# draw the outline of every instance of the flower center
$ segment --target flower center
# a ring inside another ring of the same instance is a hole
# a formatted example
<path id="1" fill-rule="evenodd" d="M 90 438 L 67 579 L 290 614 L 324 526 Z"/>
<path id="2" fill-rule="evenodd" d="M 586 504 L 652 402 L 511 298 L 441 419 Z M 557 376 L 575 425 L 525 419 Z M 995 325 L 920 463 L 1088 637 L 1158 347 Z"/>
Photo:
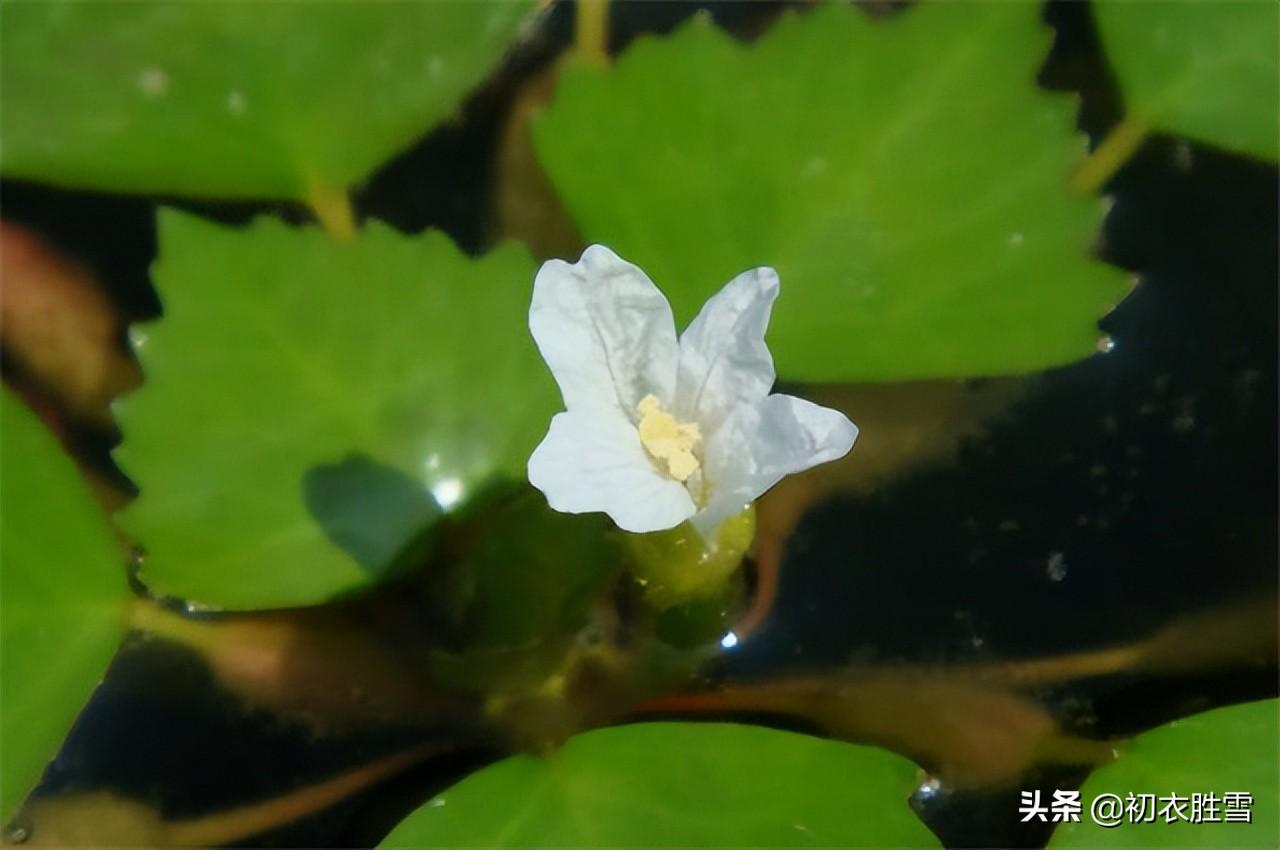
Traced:
<path id="1" fill-rule="evenodd" d="M 639 402 L 637 409 L 641 417 L 638 428 L 642 445 L 654 460 L 664 463 L 668 473 L 672 478 L 684 482 L 700 468 L 700 462 L 692 451 L 701 441 L 700 429 L 696 423 L 680 423 L 670 414 L 664 411 L 660 402 L 654 395 L 648 394 Z"/>

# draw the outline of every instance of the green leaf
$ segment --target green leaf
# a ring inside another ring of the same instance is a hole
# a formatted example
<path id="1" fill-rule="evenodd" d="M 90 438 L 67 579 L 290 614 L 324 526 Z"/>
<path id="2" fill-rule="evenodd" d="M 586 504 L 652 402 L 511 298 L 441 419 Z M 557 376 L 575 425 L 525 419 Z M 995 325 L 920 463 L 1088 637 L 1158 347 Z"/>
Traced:
<path id="1" fill-rule="evenodd" d="M 6 175 L 94 189 L 223 197 L 306 198 L 352 185 L 443 118 L 494 66 L 532 5 L 526 0 L 474 0 L 470 2 L 360 3 L 325 0 L 305 3 L 193 3 L 151 2 L 6 4 L 0 49 L 3 60 L 0 96 L 5 108 L 0 169 Z"/>
<path id="2" fill-rule="evenodd" d="M 907 799 L 917 779 L 915 765 L 883 750 L 754 727 L 726 724 L 650 723 L 603 729 L 576 737 L 547 759 L 519 755 L 479 771 L 418 809 L 386 838 L 381 847 L 463 846 L 468 847 L 798 847 L 940 847 L 938 841 L 908 807 Z"/>
<path id="3" fill-rule="evenodd" d="M 1132 2 L 1128 0 L 1100 0 L 1092 5 L 1107 56 L 1121 84 L 1129 116 L 1157 129 L 1275 162 L 1280 146 L 1280 60 L 1276 42 L 1280 37 L 1280 7 L 1272 0 L 1217 0 L 1213 2 Z"/>
<path id="4" fill-rule="evenodd" d="M 1124 294 L 1124 275 L 1088 258 L 1100 208 L 1096 199 L 1072 196 L 1063 185 L 1084 144 L 1073 128 L 1074 99 L 1036 89 L 1034 78 L 1051 42 L 1036 3 L 938 3 L 912 8 L 888 20 L 873 21 L 851 5 L 833 5 L 783 20 L 752 46 L 736 43 L 706 20 L 695 20 L 669 38 L 638 41 L 611 70 L 572 66 L 561 77 L 552 107 L 534 127 L 537 152 L 585 237 L 608 245 L 646 270 L 671 298 L 678 319 L 686 321 L 730 276 L 755 265 L 775 266 L 783 285 L 768 337 L 781 377 L 798 380 L 881 380 L 1020 372 L 1067 362 L 1095 350 L 1098 319 Z"/>
<path id="5" fill-rule="evenodd" d="M 1272 699 L 1221 708 L 1178 720 L 1138 736 L 1117 761 L 1094 772 L 1083 785 L 1081 797 L 1086 807 L 1099 794 L 1117 794 L 1123 801 L 1129 794 L 1182 795 L 1235 792 L 1252 794 L 1252 823 L 1168 823 L 1163 816 L 1151 823 L 1124 823 L 1109 829 L 1093 823 L 1086 812 L 1079 823 L 1064 823 L 1054 832 L 1050 848 L 1224 847 L 1280 847 L 1280 768 L 1275 757 L 1280 748 L 1280 701 Z M 1219 802 L 1218 818 L 1224 811 Z"/>
<path id="6" fill-rule="evenodd" d="M 153 274 L 166 310 L 163 320 L 134 334 L 146 378 L 142 388 L 117 406 L 125 440 L 117 458 L 141 486 L 142 496 L 121 515 L 122 526 L 147 550 L 142 577 L 153 589 L 220 606 L 250 608 L 314 603 L 367 583 L 391 570 L 399 553 L 438 515 L 434 506 L 414 500 L 413 489 L 430 492 L 445 507 L 462 502 L 492 475 L 524 479 L 524 465 L 559 403 L 552 382 L 525 327 L 534 264 L 523 249 L 507 245 L 476 261 L 466 257 L 442 234 L 406 237 L 374 224 L 351 243 L 338 244 L 318 232 L 263 219 L 247 230 L 223 228 L 180 213 L 163 212 L 160 221 L 160 260 Z"/>
<path id="7" fill-rule="evenodd" d="M 30 410 L 8 392 L 0 391 L 0 586 L 0 822 L 7 821 L 40 776 L 104 672 L 123 631 L 124 607 L 129 595 L 122 556 L 106 520 L 70 458 Z"/>

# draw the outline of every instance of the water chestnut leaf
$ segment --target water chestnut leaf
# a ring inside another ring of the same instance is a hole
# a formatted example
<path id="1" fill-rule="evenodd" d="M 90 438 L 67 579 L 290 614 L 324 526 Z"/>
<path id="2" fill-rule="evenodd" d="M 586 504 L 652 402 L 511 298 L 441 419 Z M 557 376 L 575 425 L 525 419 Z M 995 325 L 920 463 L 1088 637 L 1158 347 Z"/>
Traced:
<path id="1" fill-rule="evenodd" d="M 1154 128 L 1273 162 L 1280 153 L 1280 76 L 1280 6 L 1270 0 L 1218 0 L 1214 2 L 1099 0 L 1092 8 L 1106 54 L 1122 87 L 1128 117 Z"/>
<path id="2" fill-rule="evenodd" d="M 752 45 L 735 42 L 706 19 L 696 19 L 669 37 L 639 40 L 609 69 L 580 64 L 564 69 L 551 107 L 534 126 L 538 155 L 586 240 L 606 244 L 645 270 L 670 298 L 682 326 L 728 275 L 757 266 L 776 267 L 782 286 L 767 338 L 781 378 L 795 380 L 890 380 L 1024 372 L 1071 361 L 1095 350 L 1097 322 L 1127 291 L 1123 273 L 1089 258 L 1100 211 L 1097 199 L 1070 195 L 1065 178 L 1083 151 L 1071 97 L 1038 89 L 1034 81 L 1052 38 L 1033 3 L 921 4 L 885 20 L 873 20 L 851 4 L 834 4 L 785 18 Z"/>
<path id="3" fill-rule="evenodd" d="M 504 247 L 472 260 L 438 232 L 409 238 L 374 223 L 352 243 L 337 244 L 320 232 L 262 219 L 243 231 L 167 210 L 160 216 L 160 258 L 153 274 L 164 308 L 164 318 L 133 331 L 146 379 L 141 389 L 116 404 L 125 439 L 116 456 L 141 487 L 141 496 L 120 515 L 121 524 L 146 550 L 142 576 L 157 591 L 233 609 L 313 604 L 383 577 L 401 551 L 443 510 L 463 504 L 480 484 L 495 476 L 523 479 L 525 462 L 557 406 L 556 392 L 525 328 L 534 263 L 519 246 Z"/>
<path id="4" fill-rule="evenodd" d="M 479 771 L 425 804 L 399 825 L 379 846 L 386 848 L 409 847 L 941 847 L 937 840 L 906 803 L 919 770 L 908 760 L 880 749 L 755 727 L 729 724 L 645 723 L 594 731 L 570 739 L 563 748 L 545 758 L 516 756 Z"/>
<path id="5" fill-rule="evenodd" d="M 1217 796 L 1216 822 L 1187 822 L 1192 813 L 1189 798 L 1181 804 L 1182 817 L 1168 823 L 1164 814 L 1145 824 L 1125 822 L 1110 829 L 1098 825 L 1085 812 L 1079 823 L 1064 823 L 1054 833 L 1049 848 L 1127 848 L 1152 847 L 1230 848 L 1243 847 L 1274 848 L 1280 845 L 1280 766 L 1274 756 L 1280 748 L 1280 700 L 1270 699 L 1221 708 L 1177 720 L 1137 736 L 1116 761 L 1095 771 L 1083 785 L 1081 797 L 1086 805 L 1100 794 L 1115 794 L 1125 801 L 1129 794 L 1153 794 L 1159 797 L 1212 793 Z M 1249 823 L 1225 822 L 1224 793 L 1243 792 L 1252 795 Z"/>
<path id="6" fill-rule="evenodd" d="M 3 175 L 92 189 L 218 197 L 308 198 L 349 187 L 448 115 L 496 64 L 534 4 L 525 0 L 480 0 L 401 3 L 359 3 L 322 0 L 304 3 L 11 3 L 5 7 L 5 25 L 0 34 L 0 96 L 5 106 L 0 162 Z"/>
<path id="7" fill-rule="evenodd" d="M 71 459 L 33 413 L 8 391 L 0 391 L 0 718 L 0 822 L 7 822 L 40 776 L 105 671 L 123 632 L 125 606 L 129 596 L 123 557 L 107 521 Z"/>

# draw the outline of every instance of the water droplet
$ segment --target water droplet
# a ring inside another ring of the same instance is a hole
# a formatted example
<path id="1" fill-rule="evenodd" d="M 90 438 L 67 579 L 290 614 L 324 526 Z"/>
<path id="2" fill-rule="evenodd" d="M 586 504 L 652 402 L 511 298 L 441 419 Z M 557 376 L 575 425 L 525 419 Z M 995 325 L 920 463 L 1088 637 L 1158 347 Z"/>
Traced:
<path id="1" fill-rule="evenodd" d="M 230 113 L 234 115 L 243 115 L 247 108 L 247 100 L 241 91 L 233 90 L 227 94 L 227 108 Z"/>
<path id="2" fill-rule="evenodd" d="M 935 798 L 941 791 L 941 782 L 936 778 L 931 777 L 919 786 L 916 791 L 916 795 L 921 801 L 925 801 Z"/>
<path id="3" fill-rule="evenodd" d="M 431 488 L 432 495 L 441 508 L 447 510 L 459 501 L 463 495 L 463 484 L 458 478 L 448 478 L 440 481 Z"/>
<path id="4" fill-rule="evenodd" d="M 431 800 L 428 804 L 429 807 L 438 808 L 444 807 L 446 804 L 446 799 L 438 797 Z"/>
<path id="5" fill-rule="evenodd" d="M 730 631 L 723 636 L 720 641 L 720 646 L 724 649 L 728 650 L 738 646 L 739 640 L 734 632 Z"/>
<path id="6" fill-rule="evenodd" d="M 1046 568 L 1046 572 L 1051 582 L 1060 582 L 1064 580 L 1067 574 L 1068 568 L 1065 559 L 1064 553 L 1056 551 L 1051 552 L 1047 560 Z"/>
<path id="7" fill-rule="evenodd" d="M 1014 248 L 1021 247 L 1025 241 L 1024 233 L 1014 231 L 1010 233 L 1008 237 L 1008 242 L 1009 246 Z"/>
<path id="8" fill-rule="evenodd" d="M 5 837 L 7 841 L 17 845 L 25 842 L 30 838 L 31 832 L 29 828 L 25 825 L 20 823 L 13 823 L 5 831 Z"/>
<path id="9" fill-rule="evenodd" d="M 159 97 L 167 93 L 170 84 L 169 75 L 160 68 L 150 67 L 140 73 L 137 83 L 139 90 L 144 94 L 151 97 Z"/>
<path id="10" fill-rule="evenodd" d="M 1097 351 L 1104 354 L 1108 354 L 1115 350 L 1116 344 L 1114 339 L 1109 334 L 1105 334 L 1098 338 L 1096 345 Z"/>
<path id="11" fill-rule="evenodd" d="M 429 78 L 434 82 L 439 81 L 444 75 L 446 67 L 446 61 L 442 56 L 434 55 L 428 61 L 427 70 Z"/>

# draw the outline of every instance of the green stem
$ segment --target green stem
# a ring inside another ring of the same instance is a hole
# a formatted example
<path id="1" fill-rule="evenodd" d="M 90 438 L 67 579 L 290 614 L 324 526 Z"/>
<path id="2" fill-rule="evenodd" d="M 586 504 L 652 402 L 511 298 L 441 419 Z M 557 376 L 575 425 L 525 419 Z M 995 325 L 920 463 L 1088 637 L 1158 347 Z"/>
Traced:
<path id="1" fill-rule="evenodd" d="M 1136 152 L 1148 135 L 1150 128 L 1144 120 L 1133 116 L 1128 116 L 1110 130 L 1099 145 L 1078 167 L 1070 180 L 1070 186 L 1074 191 L 1092 194 L 1102 188 L 1110 179 Z"/>
<path id="2" fill-rule="evenodd" d="M 336 242 L 350 242 L 356 237 L 356 229 L 355 220 L 349 197 L 345 189 L 336 189 L 314 185 L 307 195 L 306 202 L 322 227 Z"/>
<path id="3" fill-rule="evenodd" d="M 608 34 L 608 0 L 576 0 L 576 26 L 575 41 L 578 54 L 589 64 L 603 67 L 608 64 L 607 40 Z"/>

